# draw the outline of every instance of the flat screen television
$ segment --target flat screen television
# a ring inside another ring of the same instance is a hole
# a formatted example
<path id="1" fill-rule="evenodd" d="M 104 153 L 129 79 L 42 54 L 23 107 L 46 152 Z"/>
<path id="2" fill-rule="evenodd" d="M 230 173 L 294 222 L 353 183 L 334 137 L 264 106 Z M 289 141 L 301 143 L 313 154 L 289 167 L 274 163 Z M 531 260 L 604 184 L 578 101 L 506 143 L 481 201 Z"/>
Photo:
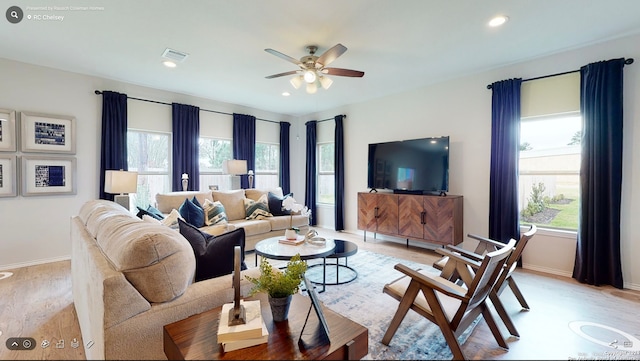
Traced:
<path id="1" fill-rule="evenodd" d="M 368 187 L 373 190 L 382 189 L 390 189 L 397 193 L 424 194 L 442 194 L 448 191 L 449 151 L 449 136 L 443 136 L 369 144 L 368 153 Z"/>

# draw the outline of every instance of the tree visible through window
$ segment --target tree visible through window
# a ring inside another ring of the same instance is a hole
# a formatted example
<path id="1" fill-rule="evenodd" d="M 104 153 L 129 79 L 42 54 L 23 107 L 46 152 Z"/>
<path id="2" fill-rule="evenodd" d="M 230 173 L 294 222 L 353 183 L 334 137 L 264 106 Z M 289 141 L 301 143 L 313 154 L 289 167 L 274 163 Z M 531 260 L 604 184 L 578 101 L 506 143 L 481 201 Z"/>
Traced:
<path id="1" fill-rule="evenodd" d="M 335 143 L 324 143 L 318 144 L 318 179 L 317 192 L 318 190 L 317 199 L 318 203 L 331 204 L 335 204 Z"/>
<path id="2" fill-rule="evenodd" d="M 279 186 L 279 145 L 270 143 L 256 143 L 255 164 L 255 183 L 253 187 L 263 189 L 271 189 Z"/>
<path id="3" fill-rule="evenodd" d="M 231 141 L 227 139 L 219 139 L 204 137 L 199 138 L 199 144 L 200 190 L 209 190 L 209 186 L 214 186 L 221 190 L 230 189 L 231 185 L 231 179 L 229 175 L 223 174 L 223 169 L 222 165 L 224 161 L 232 159 L 232 150 Z"/>
<path id="4" fill-rule="evenodd" d="M 578 230 L 579 178 L 581 155 L 580 141 L 582 132 L 582 120 L 579 114 L 564 115 L 521 119 L 520 149 L 519 162 L 519 195 L 520 223 L 525 224 L 535 224 L 540 227 Z"/>
<path id="5" fill-rule="evenodd" d="M 143 208 L 155 204 L 155 194 L 168 192 L 171 188 L 170 171 L 170 134 L 165 133 L 141 131 L 128 130 L 127 135 L 127 152 L 128 156 L 127 163 L 129 171 L 138 171 L 138 184 L 136 194 L 131 197 L 133 199 L 134 205 Z"/>

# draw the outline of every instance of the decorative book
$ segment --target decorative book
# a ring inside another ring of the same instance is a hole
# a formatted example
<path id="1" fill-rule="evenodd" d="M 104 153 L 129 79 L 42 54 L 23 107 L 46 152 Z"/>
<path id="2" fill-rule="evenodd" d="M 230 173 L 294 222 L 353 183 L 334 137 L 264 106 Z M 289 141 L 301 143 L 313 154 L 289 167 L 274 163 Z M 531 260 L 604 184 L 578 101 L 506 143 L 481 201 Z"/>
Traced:
<path id="1" fill-rule="evenodd" d="M 241 304 L 244 306 L 246 319 L 246 323 L 232 326 L 228 326 L 229 315 L 229 311 L 234 307 L 234 303 L 228 303 L 223 305 L 218 326 L 217 341 L 222 344 L 234 341 L 261 338 L 263 335 L 263 321 L 261 313 L 260 300 L 249 301 L 241 300 Z"/>
<path id="2" fill-rule="evenodd" d="M 279 239 L 279 243 L 290 245 L 299 245 L 304 243 L 305 242 L 305 238 L 301 236 L 299 236 L 295 239 L 287 239 L 285 238 Z"/>
<path id="3" fill-rule="evenodd" d="M 228 352 L 244 348 L 261 344 L 268 342 L 269 333 L 267 329 L 266 325 L 263 320 L 262 325 L 262 336 L 257 338 L 253 338 L 235 341 L 226 342 L 222 343 L 222 345 L 224 352 Z"/>

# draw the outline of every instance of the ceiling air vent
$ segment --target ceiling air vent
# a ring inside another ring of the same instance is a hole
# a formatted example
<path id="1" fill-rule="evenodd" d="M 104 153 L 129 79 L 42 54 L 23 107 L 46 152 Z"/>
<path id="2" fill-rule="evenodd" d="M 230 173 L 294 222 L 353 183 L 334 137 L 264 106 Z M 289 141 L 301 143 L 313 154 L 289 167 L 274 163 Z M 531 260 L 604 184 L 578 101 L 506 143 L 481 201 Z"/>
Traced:
<path id="1" fill-rule="evenodd" d="M 168 48 L 166 48 L 162 55 L 162 57 L 178 62 L 182 62 L 188 57 L 188 53 L 179 52 L 179 51 Z"/>

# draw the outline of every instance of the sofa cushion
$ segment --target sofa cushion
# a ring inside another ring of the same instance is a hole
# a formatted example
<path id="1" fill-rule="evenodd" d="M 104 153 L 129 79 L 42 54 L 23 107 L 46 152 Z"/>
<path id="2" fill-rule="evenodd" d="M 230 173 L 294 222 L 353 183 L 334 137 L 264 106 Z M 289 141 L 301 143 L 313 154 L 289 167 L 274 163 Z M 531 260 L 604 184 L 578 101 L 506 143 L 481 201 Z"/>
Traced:
<path id="1" fill-rule="evenodd" d="M 203 206 L 205 218 L 205 225 L 226 224 L 227 222 L 227 217 L 224 206 L 220 201 L 216 201 L 212 202 L 213 201 L 206 200 Z"/>
<path id="2" fill-rule="evenodd" d="M 205 217 L 203 208 L 200 205 L 195 197 L 192 199 L 185 199 L 182 204 L 178 210 L 184 221 L 188 222 L 196 227 L 201 227 L 205 225 Z"/>
<path id="3" fill-rule="evenodd" d="M 276 188 L 264 189 L 252 189 L 254 188 L 245 189 L 245 197 L 256 201 L 262 197 L 263 195 L 267 195 L 268 192 L 271 192 L 281 197 L 283 196 L 283 191 L 281 187 L 274 187 Z"/>
<path id="4" fill-rule="evenodd" d="M 255 201 L 251 199 L 247 198 L 244 199 L 244 204 L 246 212 L 246 219 L 263 219 L 274 216 L 269 212 L 266 195 L 263 195 L 259 200 Z"/>
<path id="5" fill-rule="evenodd" d="M 271 226 L 270 221 L 266 219 L 264 220 L 246 220 L 242 220 L 230 221 L 230 224 L 237 228 L 244 228 L 246 237 L 267 233 L 271 231 Z"/>
<path id="6" fill-rule="evenodd" d="M 123 208 L 123 213 L 117 216 L 113 215 L 102 219 L 97 226 L 96 240 L 104 255 L 113 266 L 115 270 L 122 272 L 127 279 L 138 291 L 142 296 L 150 302 L 167 302 L 183 294 L 193 279 L 195 272 L 195 258 L 188 242 L 178 233 L 164 226 L 140 220 Z"/>
<path id="7" fill-rule="evenodd" d="M 271 229 L 272 231 L 277 230 L 284 230 L 288 228 L 295 227 L 307 226 L 309 224 L 309 220 L 307 216 L 299 215 L 291 215 L 289 216 L 275 216 L 268 219 L 270 223 Z"/>
<path id="8" fill-rule="evenodd" d="M 224 205 L 227 216 L 229 221 L 234 220 L 238 220 L 246 218 L 246 213 L 244 205 L 245 192 L 242 188 L 238 190 L 226 191 L 212 191 L 213 197 L 213 201 L 220 201 Z"/>
<path id="9" fill-rule="evenodd" d="M 170 213 L 172 209 L 178 209 L 185 199 L 191 199 L 195 196 L 200 204 L 204 204 L 206 199 L 213 200 L 212 196 L 211 191 L 178 191 L 174 192 L 164 193 L 159 193 L 155 195 L 156 201 L 156 207 L 161 213 L 166 214 Z"/>
<path id="10" fill-rule="evenodd" d="M 268 204 L 270 213 L 275 216 L 289 215 L 291 212 L 283 208 L 282 204 L 283 200 L 289 197 L 293 197 L 293 193 L 290 193 L 284 196 L 280 196 L 269 191 L 267 195 L 268 199 Z"/>
<path id="11" fill-rule="evenodd" d="M 234 247 L 237 245 L 241 247 L 241 270 L 247 269 L 244 259 L 245 235 L 242 228 L 229 232 L 219 236 L 214 236 L 203 232 L 192 225 L 181 220 L 179 221 L 180 233 L 190 242 L 195 256 L 196 264 L 195 280 L 196 282 L 232 273 L 234 268 Z"/>

